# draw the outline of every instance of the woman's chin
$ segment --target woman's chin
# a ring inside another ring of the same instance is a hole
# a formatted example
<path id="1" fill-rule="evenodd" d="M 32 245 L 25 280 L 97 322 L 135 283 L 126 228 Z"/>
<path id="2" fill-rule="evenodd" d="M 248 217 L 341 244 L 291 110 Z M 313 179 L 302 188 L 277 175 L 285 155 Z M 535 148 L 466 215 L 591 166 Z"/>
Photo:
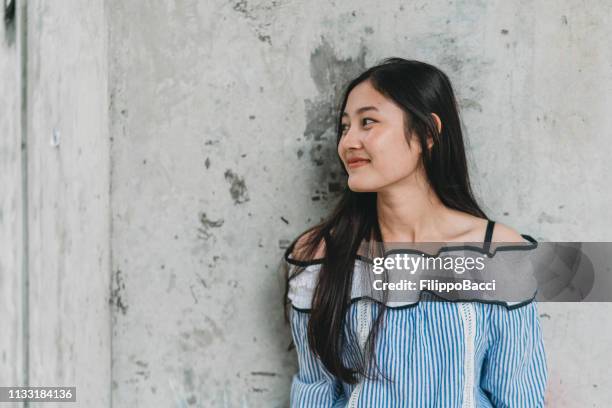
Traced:
<path id="1" fill-rule="evenodd" d="M 352 184 L 349 178 L 348 186 L 351 191 L 356 192 L 372 192 L 376 190 L 374 186 L 364 183 L 356 182 L 352 182 Z"/>

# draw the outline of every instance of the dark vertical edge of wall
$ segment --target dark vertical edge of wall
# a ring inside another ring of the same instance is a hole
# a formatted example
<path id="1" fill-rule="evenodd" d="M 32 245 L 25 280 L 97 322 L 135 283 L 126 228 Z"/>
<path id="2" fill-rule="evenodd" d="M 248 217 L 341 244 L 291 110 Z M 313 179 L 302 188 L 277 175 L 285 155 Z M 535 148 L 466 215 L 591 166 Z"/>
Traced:
<path id="1" fill-rule="evenodd" d="M 19 48 L 20 90 L 20 118 L 21 148 L 21 165 L 22 217 L 22 267 L 21 271 L 22 285 L 22 348 L 23 356 L 22 386 L 29 386 L 29 266 L 29 228 L 28 171 L 28 86 L 27 82 L 28 68 L 28 47 L 27 24 L 27 0 L 19 0 L 17 4 L 17 31 Z M 29 403 L 24 401 L 24 407 L 29 407 Z"/>

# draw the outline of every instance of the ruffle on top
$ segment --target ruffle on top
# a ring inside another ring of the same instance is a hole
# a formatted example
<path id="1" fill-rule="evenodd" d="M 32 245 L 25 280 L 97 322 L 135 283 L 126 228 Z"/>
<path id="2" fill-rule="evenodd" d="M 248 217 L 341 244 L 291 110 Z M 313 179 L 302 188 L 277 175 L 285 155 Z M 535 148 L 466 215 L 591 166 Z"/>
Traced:
<path id="1" fill-rule="evenodd" d="M 492 243 L 490 247 L 475 244 L 442 246 L 434 254 L 419 249 L 403 247 L 384 251 L 386 258 L 399 257 L 402 265 L 421 265 L 410 270 L 403 268 L 390 268 L 381 273 L 374 273 L 375 267 L 374 257 L 366 256 L 367 251 L 359 251 L 354 264 L 351 294 L 351 302 L 367 298 L 392 308 L 399 308 L 412 306 L 425 299 L 459 302 L 471 301 L 504 305 L 509 308 L 519 307 L 534 300 L 538 291 L 537 267 L 542 264 L 537 250 L 538 242 L 529 235 L 521 235 L 528 243 Z M 299 260 L 291 257 L 292 245 L 285 253 L 284 259 L 288 268 L 289 284 L 288 297 L 294 309 L 308 312 L 312 305 L 312 299 L 324 259 L 317 259 L 310 261 Z M 445 262 L 460 265 L 460 258 L 478 258 L 482 269 L 472 268 L 468 270 L 459 266 L 449 269 L 442 266 Z M 448 291 L 451 282 L 457 290 Z M 386 281 L 388 290 L 383 290 L 383 285 Z M 391 283 L 397 285 L 393 288 L 389 287 Z M 459 290 L 457 284 L 463 285 Z"/>

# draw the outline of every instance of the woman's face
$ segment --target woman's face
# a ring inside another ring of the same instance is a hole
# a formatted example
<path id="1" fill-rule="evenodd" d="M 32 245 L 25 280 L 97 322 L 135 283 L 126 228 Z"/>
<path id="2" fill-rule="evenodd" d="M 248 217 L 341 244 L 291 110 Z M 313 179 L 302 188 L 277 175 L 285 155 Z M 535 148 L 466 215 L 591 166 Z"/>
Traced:
<path id="1" fill-rule="evenodd" d="M 348 97 L 342 119 L 343 131 L 338 148 L 338 153 L 349 175 L 348 186 L 352 191 L 361 192 L 378 192 L 383 188 L 413 175 L 419 170 L 421 148 L 417 137 L 412 137 L 410 145 L 407 141 L 404 126 L 404 115 L 403 110 L 376 90 L 369 81 L 364 81 L 352 89 Z M 362 161 L 352 162 L 356 159 L 363 159 Z"/>

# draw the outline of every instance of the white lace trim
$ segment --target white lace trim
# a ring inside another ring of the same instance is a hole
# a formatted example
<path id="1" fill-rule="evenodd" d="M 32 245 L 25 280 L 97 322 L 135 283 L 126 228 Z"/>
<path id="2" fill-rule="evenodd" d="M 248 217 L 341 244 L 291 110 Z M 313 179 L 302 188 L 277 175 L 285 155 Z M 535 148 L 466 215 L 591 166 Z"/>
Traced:
<path id="1" fill-rule="evenodd" d="M 366 344 L 368 335 L 371 329 L 371 302 L 366 299 L 362 299 L 357 303 L 358 311 L 358 337 L 361 351 L 365 356 L 366 350 Z M 364 377 L 360 378 L 353 391 L 348 402 L 347 407 L 352 408 L 356 408 L 360 394 L 363 387 Z"/>
<path id="2" fill-rule="evenodd" d="M 473 304 L 465 302 L 460 302 L 458 306 L 463 323 L 465 347 L 464 358 L 464 384 L 462 408 L 473 408 L 475 403 L 474 388 L 474 367 L 475 333 L 475 323 L 476 314 Z"/>

